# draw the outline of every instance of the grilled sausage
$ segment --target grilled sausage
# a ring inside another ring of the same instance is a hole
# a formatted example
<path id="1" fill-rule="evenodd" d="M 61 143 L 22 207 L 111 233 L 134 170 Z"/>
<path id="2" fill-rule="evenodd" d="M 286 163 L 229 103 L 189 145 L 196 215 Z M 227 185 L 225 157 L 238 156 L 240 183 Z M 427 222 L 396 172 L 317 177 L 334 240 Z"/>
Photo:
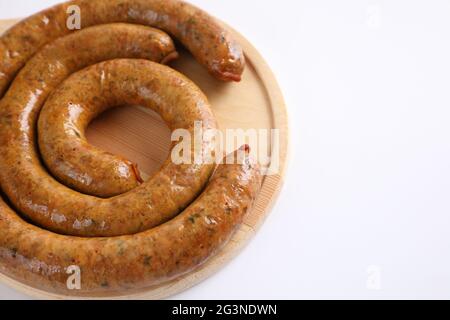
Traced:
<path id="1" fill-rule="evenodd" d="M 77 0 L 64 3 L 48 9 L 34 15 L 14 26 L 0 38 L 0 98 L 20 68 L 44 45 L 72 32 L 66 25 L 68 17 L 67 9 L 74 5 L 80 8 L 82 29 L 90 26 L 115 22 L 122 22 L 152 26 L 163 30 L 172 35 L 185 45 L 200 63 L 206 66 L 211 74 L 220 79 L 239 81 L 245 66 L 245 58 L 241 47 L 225 29 L 212 17 L 203 11 L 181 0 Z"/>
<path id="2" fill-rule="evenodd" d="M 220 165 L 207 188 L 197 200 L 176 218 L 156 228 L 134 235 L 109 238 L 82 238 L 57 235 L 26 223 L 0 200 L 0 271 L 24 283 L 53 292 L 74 295 L 119 294 L 125 290 L 143 289 L 173 279 L 190 271 L 202 264 L 228 241 L 246 213 L 251 207 L 260 189 L 261 177 L 257 166 L 246 155 L 242 165 Z M 68 290 L 66 284 L 68 276 L 67 271 L 69 266 L 78 266 L 81 271 L 81 290 Z"/>
<path id="3" fill-rule="evenodd" d="M 154 37 L 154 32 L 141 40 L 139 31 L 137 36 L 129 30 L 147 28 L 139 26 L 117 25 L 92 27 L 59 39 L 47 46 L 30 60 L 21 71 L 0 103 L 0 182 L 2 189 L 16 209 L 40 226 L 59 233 L 80 236 L 115 236 L 140 232 L 169 220 L 189 205 L 203 189 L 213 170 L 213 165 L 184 164 L 176 165 L 169 158 L 161 168 L 150 180 L 129 192 L 113 198 L 104 199 L 81 194 L 64 186 L 50 176 L 40 161 L 35 135 L 37 118 L 43 104 L 48 96 L 67 76 L 84 67 L 106 59 L 125 57 L 164 59 L 174 51 L 169 41 L 161 48 L 161 37 Z M 170 68 L 144 60 L 118 60 L 87 69 L 80 77 L 91 74 L 99 80 L 114 77 L 123 82 L 123 88 L 118 81 L 117 89 L 125 95 L 129 93 L 134 101 L 157 108 L 163 118 L 175 126 L 189 130 L 193 134 L 192 124 L 196 121 L 202 121 L 206 128 L 214 128 L 216 123 L 206 97 L 190 80 Z M 203 146 L 206 151 L 212 149 L 212 142 L 205 141 Z M 150 43 L 150 50 L 144 45 Z"/>

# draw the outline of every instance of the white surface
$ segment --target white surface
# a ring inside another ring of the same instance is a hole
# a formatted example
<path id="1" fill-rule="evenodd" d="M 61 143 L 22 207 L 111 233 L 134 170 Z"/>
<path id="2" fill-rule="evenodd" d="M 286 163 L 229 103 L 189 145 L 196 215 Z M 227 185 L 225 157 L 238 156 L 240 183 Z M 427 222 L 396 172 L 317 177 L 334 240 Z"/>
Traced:
<path id="1" fill-rule="evenodd" d="M 279 79 L 289 108 L 292 130 L 291 163 L 285 187 L 274 210 L 256 237 L 240 256 L 212 278 L 176 297 L 181 299 L 332 298 L 450 298 L 450 62 L 450 1 L 312 0 L 308 1 L 230 0 L 225 1 L 191 0 L 205 9 L 229 23 L 251 40 L 266 58 Z M 25 16 L 56 2 L 49 0 L 0 0 L 0 18 Z M 26 298 L 19 294 L 0 285 L 0 298 Z M 380 284 L 380 290 L 372 290 Z"/>

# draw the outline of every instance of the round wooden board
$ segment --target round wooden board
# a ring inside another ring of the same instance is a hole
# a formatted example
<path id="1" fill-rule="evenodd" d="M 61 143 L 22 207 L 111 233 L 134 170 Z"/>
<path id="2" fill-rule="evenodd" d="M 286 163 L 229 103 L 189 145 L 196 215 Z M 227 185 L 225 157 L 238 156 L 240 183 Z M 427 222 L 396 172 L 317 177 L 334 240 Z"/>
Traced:
<path id="1" fill-rule="evenodd" d="M 266 176 L 263 182 L 262 190 L 253 209 L 247 215 L 244 222 L 232 239 L 218 254 L 196 270 L 168 283 L 131 294 L 129 292 L 106 297 L 89 297 L 96 299 L 159 299 L 166 298 L 186 290 L 212 275 L 237 255 L 249 241 L 264 221 L 276 200 L 282 185 L 288 158 L 288 140 L 289 136 L 287 112 L 281 91 L 271 70 L 259 53 L 244 37 L 233 30 L 237 38 L 244 48 L 247 60 L 247 67 L 241 83 L 224 83 L 214 79 L 186 52 L 182 51 L 180 59 L 170 65 L 185 74 L 201 88 L 209 98 L 221 129 L 279 129 L 279 169 L 278 174 Z M 91 143 L 116 154 L 121 154 L 138 163 L 145 176 L 156 170 L 168 155 L 170 148 L 170 131 L 157 115 L 143 108 L 129 107 L 121 107 L 105 113 L 90 125 L 87 135 Z M 79 297 L 64 296 L 50 293 L 25 285 L 0 274 L 0 281 L 30 296 L 41 299 L 79 299 Z M 0 34 L 18 20 L 0 20 Z"/>

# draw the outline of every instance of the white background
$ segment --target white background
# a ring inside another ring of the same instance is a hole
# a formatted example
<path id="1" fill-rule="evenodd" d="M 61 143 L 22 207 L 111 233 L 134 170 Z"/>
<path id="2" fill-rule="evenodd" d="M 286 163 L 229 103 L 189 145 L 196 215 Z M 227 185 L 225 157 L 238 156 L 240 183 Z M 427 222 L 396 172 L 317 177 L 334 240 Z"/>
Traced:
<path id="1" fill-rule="evenodd" d="M 272 67 L 284 92 L 291 119 L 291 162 L 284 189 L 272 213 L 261 230 L 240 256 L 207 281 L 175 297 L 182 299 L 207 299 L 397 298 L 450 298 L 450 1 L 372 0 L 294 0 L 191 0 L 196 4 L 231 24 L 249 39 L 260 51 Z M 25 16 L 58 2 L 51 0 L 0 0 L 0 19 Z M 26 298 L 10 289 L 0 286 L 0 298 Z M 377 278 L 382 286 L 377 291 Z"/>

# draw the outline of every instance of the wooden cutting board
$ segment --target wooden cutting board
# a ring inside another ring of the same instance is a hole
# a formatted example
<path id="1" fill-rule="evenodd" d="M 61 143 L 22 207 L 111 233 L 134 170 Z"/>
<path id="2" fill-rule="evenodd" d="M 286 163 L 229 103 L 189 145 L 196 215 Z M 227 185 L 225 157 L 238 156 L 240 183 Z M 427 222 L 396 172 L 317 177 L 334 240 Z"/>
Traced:
<path id="1" fill-rule="evenodd" d="M 129 299 L 162 299 L 181 292 L 195 285 L 212 275 L 238 254 L 249 241 L 265 220 L 278 196 L 283 182 L 288 156 L 288 119 L 282 93 L 271 70 L 259 53 L 243 36 L 232 30 L 244 48 L 248 64 L 241 83 L 223 83 L 212 78 L 203 67 L 198 64 L 189 53 L 182 51 L 180 59 L 170 65 L 194 81 L 208 96 L 221 129 L 279 129 L 279 174 L 264 177 L 262 190 L 253 209 L 247 216 L 243 224 L 226 247 L 208 262 L 193 272 L 168 283 L 131 294 L 127 293 L 113 298 Z M 94 121 L 90 126 L 87 133 L 88 138 L 91 143 L 108 151 L 125 156 L 138 164 L 144 175 L 148 175 L 158 169 L 170 152 L 170 131 L 157 114 L 139 107 L 120 107 L 107 112 Z M 0 281 L 28 295 L 42 299 L 70 299 L 75 297 L 57 295 L 29 287 L 0 274 Z M 13 20 L 0 20 L 0 34 L 17 21 Z M 110 297 L 91 297 L 95 298 L 112 298 Z M 264 227 L 270 228 L 270 224 Z"/>

